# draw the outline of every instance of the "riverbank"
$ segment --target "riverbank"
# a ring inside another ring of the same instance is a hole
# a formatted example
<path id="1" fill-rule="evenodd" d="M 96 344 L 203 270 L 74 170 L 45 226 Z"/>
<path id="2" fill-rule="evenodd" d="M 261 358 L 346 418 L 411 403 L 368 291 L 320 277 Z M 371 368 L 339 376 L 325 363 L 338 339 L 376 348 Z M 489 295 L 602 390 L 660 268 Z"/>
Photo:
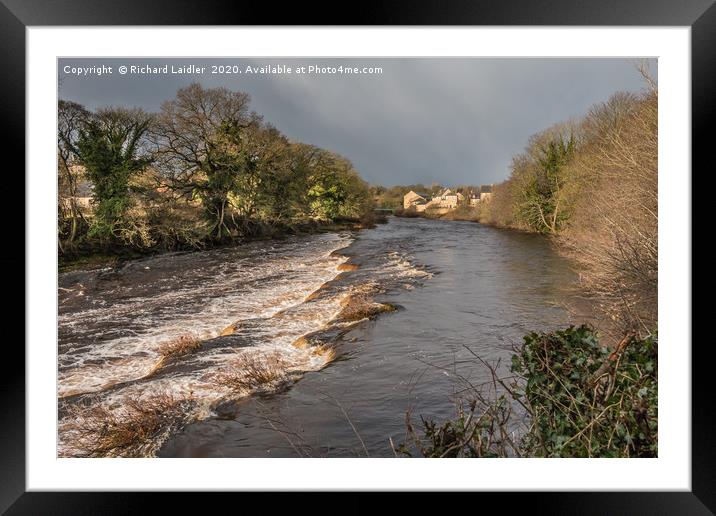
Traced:
<path id="1" fill-rule="evenodd" d="M 377 224 L 386 223 L 388 219 L 383 215 L 376 215 L 369 220 L 347 219 L 339 219 L 332 221 L 323 221 L 313 220 L 270 225 L 257 223 L 254 228 L 243 236 L 218 242 L 207 238 L 194 246 L 185 245 L 169 249 L 159 246 L 139 249 L 126 246 L 115 245 L 106 250 L 101 250 L 91 246 L 78 248 L 76 252 L 72 253 L 60 254 L 58 258 L 58 272 L 62 273 L 79 270 L 90 270 L 108 267 L 116 267 L 128 261 L 143 258 L 160 255 L 167 252 L 207 250 L 234 246 L 252 242 L 283 239 L 292 236 L 308 235 L 333 232 L 348 231 L 355 231 L 373 227 Z"/>
<path id="2" fill-rule="evenodd" d="M 503 224 L 498 221 L 489 219 L 479 207 L 462 205 L 444 213 L 427 210 L 422 212 L 418 212 L 407 210 L 395 210 L 394 216 L 404 218 L 423 218 L 432 220 L 473 222 L 496 228 L 501 229 L 530 233 L 539 233 L 523 226 Z"/>
<path id="3" fill-rule="evenodd" d="M 472 207 L 463 205 L 447 211 L 441 210 L 436 211 L 428 209 L 419 213 L 413 209 L 396 209 L 393 214 L 397 217 L 408 218 L 422 218 L 436 220 L 466 221 L 479 222 L 479 211 Z"/>

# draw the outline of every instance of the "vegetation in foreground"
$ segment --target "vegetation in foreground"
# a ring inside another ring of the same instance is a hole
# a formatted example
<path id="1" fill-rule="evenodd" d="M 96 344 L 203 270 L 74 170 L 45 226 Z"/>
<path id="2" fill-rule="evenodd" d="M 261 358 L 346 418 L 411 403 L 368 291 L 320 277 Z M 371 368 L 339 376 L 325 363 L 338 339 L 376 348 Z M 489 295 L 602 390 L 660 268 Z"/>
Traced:
<path id="1" fill-rule="evenodd" d="M 132 398 L 124 400 L 121 407 L 113 410 L 100 403 L 94 403 L 89 399 L 87 405 L 83 404 L 68 405 L 66 409 L 68 413 L 61 424 L 60 432 L 72 440 L 73 457 L 142 457 L 151 456 L 161 444 L 163 438 L 173 430 L 182 427 L 188 420 L 194 400 L 177 400 L 168 393 L 145 398 Z"/>
<path id="2" fill-rule="evenodd" d="M 656 457 L 658 450 L 658 431 L 657 336 L 638 338 L 632 335 L 625 337 L 616 348 L 610 349 L 599 343 L 596 333 L 592 327 L 582 326 L 552 333 L 526 335 L 523 346 L 513 354 L 511 370 L 516 376 L 506 381 L 499 376 L 494 367 L 489 366 L 493 376 L 492 391 L 487 393 L 466 381 L 467 393 L 457 401 L 457 418 L 440 423 L 421 417 L 421 426 L 416 429 L 410 415 L 406 416 L 407 436 L 395 451 L 407 456 L 447 457 Z"/>
<path id="3" fill-rule="evenodd" d="M 89 396 L 77 403 L 66 403 L 60 406 L 64 414 L 60 424 L 60 432 L 71 444 L 72 452 L 67 456 L 82 457 L 153 457 L 166 437 L 196 419 L 198 401 L 192 397 L 180 399 L 167 392 L 160 392 L 149 396 L 128 396 L 115 406 L 102 402 L 99 396 Z M 271 391 L 289 384 L 293 379 L 291 365 L 279 352 L 262 353 L 251 350 L 241 352 L 227 360 L 226 364 L 212 379 L 217 385 L 226 389 L 234 396 L 244 396 L 253 392 Z M 164 344 L 161 351 L 167 357 L 173 357 L 197 351 L 202 342 L 192 335 L 180 337 Z"/>
<path id="4" fill-rule="evenodd" d="M 142 110 L 112 107 L 90 111 L 75 102 L 58 101 L 58 174 L 59 180 L 58 243 L 61 266 L 73 261 L 99 261 L 102 256 L 129 256 L 163 250 L 194 249 L 231 243 L 238 240 L 276 236 L 288 233 L 307 232 L 335 224 L 371 225 L 373 203 L 367 185 L 345 158 L 324 149 L 290 140 L 249 108 L 250 98 L 246 93 L 219 88 L 206 89 L 195 83 L 178 91 L 176 97 L 165 102 L 158 113 L 147 113 Z"/>
<path id="5" fill-rule="evenodd" d="M 161 343 L 158 350 L 161 356 L 165 358 L 182 356 L 193 352 L 200 348 L 202 344 L 201 339 L 191 334 L 185 334 Z"/>
<path id="6" fill-rule="evenodd" d="M 279 352 L 263 353 L 251 351 L 244 351 L 231 360 L 221 372 L 216 375 L 215 382 L 231 391 L 242 395 L 255 390 L 288 382 L 290 378 L 290 364 Z"/>

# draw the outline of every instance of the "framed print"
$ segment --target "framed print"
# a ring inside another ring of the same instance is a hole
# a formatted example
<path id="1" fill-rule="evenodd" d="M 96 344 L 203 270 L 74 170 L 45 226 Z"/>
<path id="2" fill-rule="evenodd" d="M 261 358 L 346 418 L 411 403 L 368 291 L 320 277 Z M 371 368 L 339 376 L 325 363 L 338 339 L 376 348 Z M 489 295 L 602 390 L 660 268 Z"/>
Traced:
<path id="1" fill-rule="evenodd" d="M 157 7 L 90 2 L 5 2 L 1 11 L 7 153 L 21 157 L 24 176 L 8 174 L 25 193 L 23 227 L 8 213 L 6 269 L 25 271 L 25 354 L 14 345 L 4 381 L 3 476 L 1 506 L 8 514 L 130 511 L 142 502 L 131 491 L 481 491 L 531 491 L 519 500 L 558 512 L 711 513 L 716 505 L 705 349 L 691 338 L 691 169 L 706 157 L 705 129 L 712 108 L 715 9 L 709 1 L 652 5 L 638 1 L 578 6 L 554 0 L 546 10 L 531 3 L 372 6 L 348 22 L 289 9 L 277 13 L 253 4 L 229 8 L 221 2 Z"/>

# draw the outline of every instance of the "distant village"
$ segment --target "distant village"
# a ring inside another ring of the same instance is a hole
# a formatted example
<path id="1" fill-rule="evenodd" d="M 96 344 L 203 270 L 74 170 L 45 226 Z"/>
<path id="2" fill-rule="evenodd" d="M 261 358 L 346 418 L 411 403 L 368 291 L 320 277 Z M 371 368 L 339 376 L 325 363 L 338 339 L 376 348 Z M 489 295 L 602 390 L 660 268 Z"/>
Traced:
<path id="1" fill-rule="evenodd" d="M 437 184 L 430 187 L 434 194 L 412 190 L 402 196 L 402 208 L 403 212 L 423 213 L 427 211 L 429 214 L 442 215 L 458 208 L 466 206 L 477 207 L 482 203 L 489 202 L 493 194 L 494 184 L 487 185 L 438 189 Z M 73 205 L 83 214 L 91 216 L 94 196 L 94 189 L 92 183 L 85 178 L 85 169 L 80 165 L 71 165 L 69 171 L 73 177 L 77 178 L 71 193 L 60 196 L 60 207 L 67 210 L 71 209 Z M 399 206 L 400 199 L 399 194 L 393 198 L 393 205 L 387 208 L 380 207 L 382 200 L 376 195 L 375 200 L 379 207 L 378 211 L 386 210 L 392 212 Z M 144 193 L 150 197 L 154 197 L 158 193 L 166 191 L 166 186 L 161 186 Z M 418 189 L 423 185 L 409 185 L 414 188 Z M 386 191 L 385 187 L 375 187 Z M 405 191 L 403 187 L 396 186 L 391 188 L 401 188 Z M 190 202 L 197 203 L 196 199 Z"/>
<path id="2" fill-rule="evenodd" d="M 403 196 L 403 210 L 413 210 L 419 213 L 428 210 L 440 213 L 445 213 L 462 205 L 466 205 L 475 207 L 484 202 L 489 202 L 492 195 L 493 185 L 481 185 L 478 189 L 474 189 L 464 194 L 460 192 L 447 188 L 442 191 L 438 195 L 432 196 L 426 193 L 416 192 L 412 190 Z"/>

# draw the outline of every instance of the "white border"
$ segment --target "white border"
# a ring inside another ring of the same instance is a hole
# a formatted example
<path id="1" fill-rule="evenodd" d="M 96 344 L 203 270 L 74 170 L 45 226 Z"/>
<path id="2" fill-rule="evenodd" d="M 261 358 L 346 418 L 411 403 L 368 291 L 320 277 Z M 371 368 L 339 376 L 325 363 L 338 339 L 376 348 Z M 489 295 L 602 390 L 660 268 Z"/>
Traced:
<path id="1" fill-rule="evenodd" d="M 691 346 L 690 323 L 690 28 L 161 28 L 84 28 L 28 27 L 27 32 L 27 314 L 27 490 L 39 490 L 188 489 L 207 490 L 254 489 L 340 489 L 583 490 L 690 490 L 691 422 L 690 369 Z M 56 378 L 56 190 L 55 171 L 56 57 L 93 56 L 592 56 L 608 57 L 659 56 L 659 169 L 660 239 L 659 288 L 660 334 L 659 459 L 503 459 L 499 460 L 277 459 L 57 459 L 55 446 Z"/>

